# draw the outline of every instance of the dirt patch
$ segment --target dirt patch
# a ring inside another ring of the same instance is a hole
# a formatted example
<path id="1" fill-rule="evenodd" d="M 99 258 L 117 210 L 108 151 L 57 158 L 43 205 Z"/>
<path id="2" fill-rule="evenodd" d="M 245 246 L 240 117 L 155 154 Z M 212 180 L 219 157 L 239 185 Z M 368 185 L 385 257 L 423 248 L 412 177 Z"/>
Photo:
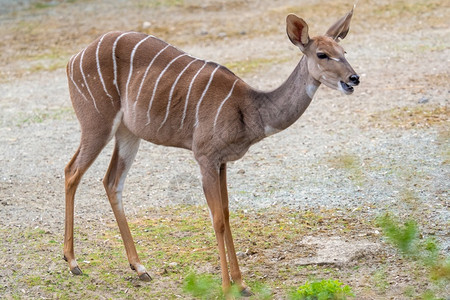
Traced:
<path id="1" fill-rule="evenodd" d="M 358 260 L 368 256 L 376 256 L 380 250 L 381 245 L 376 243 L 370 242 L 366 240 L 354 240 L 348 241 L 339 236 L 335 237 L 331 236 L 323 237 L 319 237 L 307 236 L 298 243 L 304 247 L 310 248 L 312 247 L 316 249 L 316 254 L 309 257 L 297 260 L 292 263 L 300 266 L 317 265 L 344 266 L 349 266 L 353 263 L 358 261 Z"/>

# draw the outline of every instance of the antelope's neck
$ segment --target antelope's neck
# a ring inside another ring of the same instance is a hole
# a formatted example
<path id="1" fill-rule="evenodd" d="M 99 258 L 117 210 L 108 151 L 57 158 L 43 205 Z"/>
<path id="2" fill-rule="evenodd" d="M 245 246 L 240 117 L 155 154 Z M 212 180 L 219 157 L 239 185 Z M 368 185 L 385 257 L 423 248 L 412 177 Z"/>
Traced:
<path id="1" fill-rule="evenodd" d="M 309 105 L 317 89 L 321 83 L 313 78 L 308 71 L 306 57 L 303 57 L 287 80 L 278 88 L 269 92 L 255 91 L 256 95 L 255 98 L 259 105 L 259 110 L 264 129 L 265 137 L 281 131 L 293 124 L 303 113 Z"/>

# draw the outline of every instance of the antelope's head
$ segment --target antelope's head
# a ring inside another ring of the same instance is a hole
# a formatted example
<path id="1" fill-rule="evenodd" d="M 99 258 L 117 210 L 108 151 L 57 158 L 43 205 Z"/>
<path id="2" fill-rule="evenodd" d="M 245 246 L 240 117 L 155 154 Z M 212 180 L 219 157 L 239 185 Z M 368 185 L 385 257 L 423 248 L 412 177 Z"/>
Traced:
<path id="1" fill-rule="evenodd" d="M 348 95 L 354 92 L 353 86 L 359 85 L 359 77 L 345 58 L 345 52 L 342 46 L 338 45 L 339 39 L 345 38 L 349 30 L 350 23 L 353 13 L 353 9 L 330 27 L 325 35 L 310 38 L 308 32 L 308 24 L 302 19 L 293 14 L 288 15 L 286 20 L 287 24 L 287 34 L 292 43 L 298 47 L 306 55 L 308 70 L 313 78 L 331 88 L 339 90 Z"/>

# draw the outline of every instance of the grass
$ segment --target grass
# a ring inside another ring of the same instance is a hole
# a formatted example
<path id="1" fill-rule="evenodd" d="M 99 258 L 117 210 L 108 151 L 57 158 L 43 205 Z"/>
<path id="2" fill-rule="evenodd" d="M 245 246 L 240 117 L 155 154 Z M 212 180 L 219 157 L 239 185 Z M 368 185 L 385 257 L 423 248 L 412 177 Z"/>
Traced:
<path id="1" fill-rule="evenodd" d="M 447 20 L 445 14 L 439 13 L 439 9 L 443 6 L 442 1 L 436 0 L 405 0 L 383 1 L 367 0 L 365 1 L 360 1 L 356 7 L 354 20 L 352 22 L 351 33 L 360 33 L 365 31 L 375 24 L 381 25 L 385 27 L 396 26 L 396 30 L 399 30 L 397 24 L 410 19 L 421 15 L 421 21 L 429 25 L 440 26 L 446 26 Z M 351 2 L 342 0 L 324 3 L 320 1 L 307 3 L 303 3 L 297 6 L 280 6 L 274 9 L 269 12 L 270 16 L 275 17 L 283 17 L 290 13 L 295 13 L 301 15 L 309 23 L 317 25 L 310 29 L 314 32 L 323 33 L 332 20 L 323 25 L 323 20 L 329 20 L 330 16 L 335 16 L 337 13 L 342 15 L 351 9 L 354 2 Z M 419 28 L 423 25 L 418 22 L 409 26 L 400 28 L 401 32 L 409 32 L 415 28 Z"/>
<path id="2" fill-rule="evenodd" d="M 62 239 L 61 232 L 54 233 L 41 228 L 20 230 L 14 229 L 0 229 L 0 238 L 5 242 L 0 247 L 0 254 L 3 258 L 12 247 L 17 259 L 14 273 L 7 279 L 12 281 L 6 292 L 11 296 L 16 291 L 25 290 L 25 294 L 30 296 L 37 291 L 44 297 L 73 298 L 92 298 L 99 293 L 108 298 L 149 297 L 192 294 L 183 288 L 188 280 L 194 280 L 196 285 L 202 286 L 204 281 L 220 287 L 220 281 L 215 240 L 207 209 L 203 207 L 178 207 L 146 211 L 146 216 L 129 222 L 142 261 L 148 268 L 155 280 L 148 285 L 140 282 L 134 272 L 129 269 L 123 245 L 115 223 L 110 223 L 100 231 L 82 224 L 75 228 L 75 246 L 79 264 L 83 272 L 83 276 L 72 276 L 68 273 L 66 264 L 62 259 Z M 264 212 L 249 214 L 240 211 L 232 214 L 232 225 L 238 251 L 245 252 L 252 257 L 260 259 L 253 262 L 241 260 L 242 266 L 251 274 L 256 274 L 245 279 L 249 285 L 258 296 L 254 299 L 269 299 L 273 286 L 287 291 L 291 287 L 287 282 L 297 271 L 296 267 L 285 266 L 272 273 L 273 278 L 268 281 L 264 280 L 267 270 L 262 267 L 270 257 L 278 251 L 272 249 L 287 249 L 305 233 L 318 232 L 334 227 L 339 228 L 345 223 L 353 232 L 357 225 L 348 219 L 340 220 L 334 213 L 320 212 L 303 213 L 286 210 L 271 214 Z M 306 253 L 294 251 L 286 256 L 286 260 Z M 33 270 L 29 270 L 20 261 L 32 262 Z M 205 274 L 204 267 L 215 271 Z M 214 288 L 218 294 L 221 288 Z"/>
<path id="3" fill-rule="evenodd" d="M 403 0 L 397 0 L 389 3 L 381 5 L 374 10 L 374 14 L 398 18 L 402 18 L 410 15 L 414 15 L 428 13 L 440 8 L 441 4 L 439 1 L 427 0 L 417 0 L 413 1 Z"/>
<path id="4" fill-rule="evenodd" d="M 163 6 L 167 7 L 178 6 L 184 6 L 185 2 L 184 0 L 135 0 L 131 1 L 134 5 L 140 9 L 151 8 L 159 7 Z"/>
<path id="5" fill-rule="evenodd" d="M 382 267 L 375 271 L 372 277 L 372 280 L 375 287 L 381 294 L 385 294 L 388 289 L 390 285 L 387 279 L 388 276 L 386 272 L 386 268 L 387 267 L 383 266 Z"/>
<path id="6" fill-rule="evenodd" d="M 32 124 L 42 123 L 48 120 L 71 120 L 75 118 L 74 112 L 72 107 L 60 107 L 58 108 L 45 109 L 40 109 L 25 113 L 21 112 L 18 116 L 18 119 L 15 125 L 20 127 Z"/>
<path id="7" fill-rule="evenodd" d="M 445 126 L 449 120 L 450 112 L 447 106 L 429 105 L 425 104 L 423 105 L 409 106 L 401 107 L 379 112 L 370 116 L 370 123 L 371 123 L 380 128 L 399 128 L 403 129 L 426 128 L 434 126 Z"/>
<path id="8" fill-rule="evenodd" d="M 113 220 L 104 225 L 99 222 L 84 224 L 77 219 L 75 231 L 75 249 L 83 276 L 73 276 L 69 274 L 66 263 L 62 259 L 62 231 L 53 232 L 43 228 L 0 227 L 0 257 L 7 257 L 11 250 L 15 256 L 8 264 L 10 272 L 7 278 L 7 285 L 0 287 L 0 292 L 11 298 L 55 297 L 63 299 L 104 297 L 118 299 L 143 298 L 185 298 L 222 299 L 220 277 L 215 239 L 206 207 L 188 206 L 146 210 L 142 216 L 130 221 L 130 225 L 141 260 L 154 279 L 150 284 L 139 281 L 134 271 L 130 271 L 117 226 Z M 399 265 L 406 274 L 414 274 L 409 283 L 427 280 L 427 274 L 424 278 L 422 265 L 404 266 L 403 262 L 381 254 L 375 261 L 364 257 L 358 266 L 336 268 L 330 265 L 318 266 L 313 265 L 299 267 L 293 263 L 296 259 L 315 254 L 315 249 L 306 248 L 299 242 L 305 235 L 332 236 L 337 235 L 351 239 L 359 234 L 373 231 L 373 225 L 358 212 L 359 218 L 351 212 L 333 210 L 299 211 L 286 209 L 276 211 L 267 210 L 255 212 L 236 211 L 232 213 L 231 220 L 237 251 L 247 254 L 239 259 L 247 283 L 255 294 L 251 299 L 287 298 L 293 289 L 297 290 L 312 278 L 344 278 L 357 297 L 366 293 L 365 276 L 373 276 L 366 279 L 368 284 L 375 286 L 369 291 L 375 295 L 390 296 L 390 282 L 395 281 L 399 273 L 395 266 Z M 444 264 L 433 270 L 435 276 L 447 272 Z M 428 253 L 434 253 L 433 242 L 423 245 Z M 373 271 L 384 266 L 383 273 L 378 274 Z M 416 289 L 410 293 L 415 296 L 422 290 Z M 206 289 L 209 296 L 200 296 Z M 436 296 L 440 290 L 431 289 Z"/>
<path id="9" fill-rule="evenodd" d="M 409 264 L 421 266 L 428 276 L 428 280 L 432 283 L 431 288 L 421 292 L 420 296 L 411 289 L 411 296 L 423 299 L 444 299 L 436 296 L 436 291 L 443 291 L 450 281 L 450 257 L 440 253 L 441 247 L 433 237 L 421 238 L 422 234 L 420 232 L 418 224 L 415 220 L 411 219 L 402 221 L 388 213 L 378 217 L 378 224 L 381 228 L 387 241 L 393 245 L 403 255 L 407 258 Z"/>
<path id="10" fill-rule="evenodd" d="M 364 185 L 365 181 L 365 177 L 363 171 L 361 162 L 359 157 L 353 154 L 347 153 L 341 154 L 328 159 L 328 164 L 332 167 L 336 169 L 343 170 L 348 174 L 348 176 L 354 184 L 360 187 Z"/>
<path id="11" fill-rule="evenodd" d="M 106 13 L 102 18 L 102 22 L 96 27 L 86 29 L 74 20 L 59 17 L 72 8 L 76 10 L 81 6 L 83 1 L 36 1 L 31 9 L 31 16 L 36 11 L 46 10 L 55 12 L 43 20 L 36 18 L 21 18 L 0 30 L 6 38 L 0 44 L 0 48 L 5 47 L 13 51 L 4 51 L 4 57 L 0 59 L 6 66 L 0 73 L 0 80 L 4 80 L 30 72 L 50 71 L 64 67 L 69 53 L 74 53 L 107 29 L 116 29 L 123 28 L 142 31 L 156 35 L 179 46 L 189 45 L 193 42 L 206 44 L 224 39 L 219 33 L 225 33 L 226 38 L 236 40 L 257 37 L 269 37 L 274 34 L 281 34 L 283 30 L 283 22 L 286 14 L 294 12 L 300 14 L 313 24 L 312 29 L 317 30 L 321 33 L 326 29 L 324 20 L 337 13 L 344 14 L 352 5 L 343 0 L 325 4 L 320 2 L 298 6 L 287 6 L 271 7 L 260 13 L 245 18 L 223 17 L 219 16 L 208 23 L 208 27 L 218 31 L 202 35 L 197 34 L 205 29 L 205 22 L 194 15 L 187 18 L 167 18 L 153 22 L 149 29 L 142 28 L 142 23 L 147 19 L 139 19 L 132 24 L 122 22 Z M 362 2 L 357 7 L 358 15 L 365 17 L 355 18 L 352 31 L 357 32 L 367 29 L 366 22 L 375 23 L 383 22 L 384 26 L 389 26 L 393 19 L 411 18 L 420 12 L 423 22 L 445 23 L 446 19 L 439 16 L 440 2 L 423 0 L 383 2 L 372 1 Z M 180 0 L 136 0 L 116 5 L 116 9 L 125 10 L 130 14 L 140 15 L 143 10 L 158 11 L 162 14 L 177 14 L 192 9 L 196 12 L 222 11 L 228 9 L 247 10 L 246 5 L 236 1 L 225 4 L 216 4 L 200 5 Z M 251 62 L 237 61 L 229 63 L 238 74 L 252 72 L 261 65 L 267 64 L 263 59 L 255 59 Z M 40 55 L 48 51 L 49 45 L 58 45 L 62 54 L 56 60 L 40 59 Z M 422 54 L 445 49 L 445 44 L 431 45 L 425 43 L 417 50 Z M 87 11 L 82 20 L 96 20 L 97 16 Z M 26 65 L 11 63 L 26 60 Z M 77 31 L 72 30 L 73 26 L 81 28 Z M 276 58 L 267 59 L 278 62 Z M 27 48 L 23 45 L 34 45 Z M 29 61 L 33 62 L 30 68 Z M 410 26 L 404 26 L 409 30 Z"/>
<path id="12" fill-rule="evenodd" d="M 282 63 L 290 61 L 290 58 L 277 57 L 275 55 L 274 57 L 264 58 L 257 58 L 249 59 L 238 61 L 233 61 L 223 64 L 232 71 L 236 73 L 237 75 L 241 76 L 253 73 L 260 70 L 265 67 Z"/>
<path id="13" fill-rule="evenodd" d="M 59 47 L 54 46 L 40 53 L 27 55 L 26 54 L 22 56 L 22 59 L 26 59 L 31 63 L 27 70 L 28 72 L 53 71 L 59 69 L 65 68 L 69 59 L 70 55 L 67 50 L 65 50 Z M 21 59 L 18 56 L 17 59 Z"/>
<path id="14" fill-rule="evenodd" d="M 292 300 L 344 300 L 348 297 L 354 297 L 354 294 L 349 286 L 344 284 L 337 280 L 320 280 L 322 281 L 307 282 L 293 291 L 289 295 L 289 299 Z"/>

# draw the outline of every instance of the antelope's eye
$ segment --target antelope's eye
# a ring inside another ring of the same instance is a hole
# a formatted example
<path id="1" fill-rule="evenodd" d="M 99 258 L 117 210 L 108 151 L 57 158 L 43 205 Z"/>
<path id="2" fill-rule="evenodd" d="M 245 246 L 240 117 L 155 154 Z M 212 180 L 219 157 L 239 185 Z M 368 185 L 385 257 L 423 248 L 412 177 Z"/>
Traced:
<path id="1" fill-rule="evenodd" d="M 320 52 L 318 54 L 317 52 L 317 57 L 320 59 L 324 59 L 328 58 L 327 54 Z"/>

